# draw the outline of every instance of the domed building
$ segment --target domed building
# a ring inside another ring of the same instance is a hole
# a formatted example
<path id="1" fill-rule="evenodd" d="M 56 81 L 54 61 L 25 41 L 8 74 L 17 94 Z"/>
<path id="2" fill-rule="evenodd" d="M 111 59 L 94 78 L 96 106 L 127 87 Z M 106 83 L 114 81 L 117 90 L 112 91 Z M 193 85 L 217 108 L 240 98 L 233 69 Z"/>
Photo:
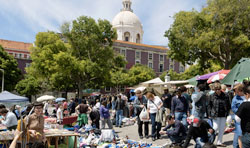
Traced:
<path id="1" fill-rule="evenodd" d="M 118 13 L 114 18 L 112 22 L 113 28 L 116 28 L 118 37 L 117 39 L 119 40 L 131 42 L 138 43 L 142 43 L 143 35 L 143 28 L 141 23 L 138 17 L 134 14 L 132 9 L 131 8 L 132 3 L 131 0 L 123 0 L 122 5 L 123 3 L 123 9 L 120 10 L 122 11 Z"/>
<path id="2" fill-rule="evenodd" d="M 162 46 L 149 45 L 143 44 L 143 36 L 144 32 L 143 30 L 143 26 L 140 20 L 137 15 L 133 12 L 132 7 L 131 9 L 132 4 L 131 0 L 122 0 L 123 7 L 119 13 L 113 18 L 112 22 L 113 28 L 117 29 L 117 39 L 114 43 L 114 48 L 116 52 L 124 56 L 127 62 L 126 68 L 129 69 L 136 64 L 141 64 L 146 65 L 151 68 L 155 71 L 158 76 L 163 72 L 171 69 L 177 72 L 183 72 L 185 67 L 178 62 L 171 59 L 167 57 L 167 53 L 168 49 L 166 47 Z"/>

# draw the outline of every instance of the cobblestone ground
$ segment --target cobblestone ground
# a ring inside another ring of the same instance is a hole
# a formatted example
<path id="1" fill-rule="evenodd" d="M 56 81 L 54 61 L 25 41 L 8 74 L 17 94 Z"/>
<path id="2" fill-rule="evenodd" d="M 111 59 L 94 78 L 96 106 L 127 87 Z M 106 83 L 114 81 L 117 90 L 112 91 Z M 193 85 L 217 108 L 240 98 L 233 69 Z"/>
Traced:
<path id="1" fill-rule="evenodd" d="M 170 140 L 165 136 L 162 137 L 162 138 L 155 141 L 152 141 L 151 138 L 147 139 L 145 137 L 142 139 L 139 138 L 137 130 L 137 124 L 134 124 L 134 125 L 122 127 L 123 128 L 115 127 L 114 128 L 117 133 L 118 133 L 119 137 L 124 137 L 128 136 L 131 140 L 141 141 L 144 142 L 151 143 L 155 146 L 162 146 L 168 143 L 170 143 Z M 227 148 L 233 148 L 232 144 L 233 142 L 233 133 L 228 133 L 230 134 L 225 134 L 223 137 L 224 144 L 228 145 L 227 146 Z M 191 143 L 189 147 L 192 148 L 194 147 L 194 142 L 195 141 L 191 140 Z M 151 123 L 149 126 L 149 133 L 151 133 Z"/>

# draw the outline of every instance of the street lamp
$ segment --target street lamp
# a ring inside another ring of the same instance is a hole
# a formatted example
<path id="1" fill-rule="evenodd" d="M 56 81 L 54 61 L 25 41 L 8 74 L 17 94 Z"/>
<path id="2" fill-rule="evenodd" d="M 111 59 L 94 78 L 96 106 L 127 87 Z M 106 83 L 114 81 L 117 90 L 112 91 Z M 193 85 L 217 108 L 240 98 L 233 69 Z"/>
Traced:
<path id="1" fill-rule="evenodd" d="M 4 90 L 4 69 L 0 69 L 2 72 L 2 93 Z"/>

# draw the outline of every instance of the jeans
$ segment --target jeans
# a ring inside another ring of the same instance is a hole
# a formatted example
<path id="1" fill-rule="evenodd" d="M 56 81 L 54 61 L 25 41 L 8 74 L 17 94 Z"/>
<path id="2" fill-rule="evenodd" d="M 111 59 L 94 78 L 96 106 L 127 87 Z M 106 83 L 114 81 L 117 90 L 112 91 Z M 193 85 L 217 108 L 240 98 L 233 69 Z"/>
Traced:
<path id="1" fill-rule="evenodd" d="M 150 135 L 148 133 L 149 129 L 148 124 L 149 126 L 149 122 L 145 122 L 141 121 L 139 117 L 138 118 L 137 122 L 138 124 L 138 132 L 139 136 L 143 136 L 142 132 L 143 134 L 143 130 L 142 127 L 144 123 L 144 132 L 145 136 L 146 136 Z"/>
<path id="2" fill-rule="evenodd" d="M 101 120 L 101 129 L 104 129 L 105 127 L 106 122 L 107 123 L 110 130 L 111 128 L 112 130 L 113 126 L 111 122 L 110 118 L 103 118 L 105 119 Z"/>
<path id="3" fill-rule="evenodd" d="M 116 126 L 121 126 L 122 122 L 123 114 L 123 110 L 116 110 Z"/>
<path id="4" fill-rule="evenodd" d="M 219 131 L 218 135 L 217 144 L 222 144 L 222 140 L 224 132 L 225 125 L 226 121 L 226 117 L 217 117 L 213 119 L 213 128 L 215 131 L 215 132 Z"/>
<path id="5" fill-rule="evenodd" d="M 197 110 L 194 110 L 194 114 L 193 112 L 194 117 L 198 117 L 198 118 L 203 120 L 205 116 L 205 113 L 198 112 Z"/>
<path id="6" fill-rule="evenodd" d="M 235 128 L 234 133 L 235 131 L 233 142 L 233 147 L 235 148 L 239 148 L 238 140 L 239 136 L 242 136 L 242 133 L 240 123 L 236 122 L 235 123 Z"/>
<path id="7" fill-rule="evenodd" d="M 152 130 L 151 134 L 153 138 L 155 138 L 157 137 L 155 136 L 160 137 L 160 134 L 159 133 L 161 129 L 161 123 L 159 123 L 155 121 L 156 115 L 156 113 L 150 113 L 150 117 L 152 126 Z"/>
<path id="8" fill-rule="evenodd" d="M 201 148 L 205 145 L 205 141 L 204 138 L 199 137 L 195 139 L 196 144 L 195 147 L 196 148 Z M 214 134 L 208 134 L 208 143 L 212 143 L 211 144 L 214 142 L 216 135 Z"/>
<path id="9" fill-rule="evenodd" d="M 244 133 L 242 137 L 241 138 L 242 143 L 243 147 L 244 148 L 250 148 L 250 133 Z"/>
<path id="10" fill-rule="evenodd" d="M 187 116 L 186 112 L 175 112 L 175 120 L 183 121 L 182 122 L 182 123 L 186 128 L 187 126 Z"/>

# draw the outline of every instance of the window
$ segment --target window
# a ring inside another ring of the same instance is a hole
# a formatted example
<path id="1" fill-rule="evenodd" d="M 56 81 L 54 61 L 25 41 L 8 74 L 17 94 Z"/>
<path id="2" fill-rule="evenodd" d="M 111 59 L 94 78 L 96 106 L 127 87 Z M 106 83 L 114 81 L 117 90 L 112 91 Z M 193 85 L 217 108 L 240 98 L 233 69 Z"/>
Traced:
<path id="1" fill-rule="evenodd" d="M 111 87 L 105 87 L 105 91 L 108 92 L 112 91 L 111 90 Z"/>
<path id="2" fill-rule="evenodd" d="M 136 59 L 140 59 L 140 52 L 138 51 L 136 51 Z"/>
<path id="3" fill-rule="evenodd" d="M 163 68 L 163 64 L 159 64 L 159 72 L 163 72 L 164 66 Z"/>
<path id="4" fill-rule="evenodd" d="M 26 63 L 26 66 L 24 67 L 30 67 L 31 63 Z"/>
<path id="5" fill-rule="evenodd" d="M 149 53 L 148 60 L 152 60 L 153 58 L 153 54 L 151 53 Z"/>
<path id="6" fill-rule="evenodd" d="M 125 41 L 129 41 L 130 37 L 130 33 L 129 32 L 125 32 L 124 35 L 124 37 Z"/>
<path id="7" fill-rule="evenodd" d="M 140 43 L 140 34 L 137 34 L 136 41 L 136 43 Z"/>
<path id="8" fill-rule="evenodd" d="M 159 59 L 160 61 L 164 61 L 164 56 L 163 55 L 159 55 Z"/>
<path id="9" fill-rule="evenodd" d="M 153 64 L 154 63 L 150 62 L 148 63 L 148 67 L 153 69 Z"/>
<path id="10" fill-rule="evenodd" d="M 20 59 L 22 58 L 22 54 L 21 53 L 16 56 Z"/>
<path id="11" fill-rule="evenodd" d="M 126 50 L 125 49 L 121 49 L 120 54 L 124 56 L 125 58 L 126 56 Z"/>
<path id="12" fill-rule="evenodd" d="M 172 63 L 170 66 L 170 69 L 174 69 L 174 67 Z"/>
<path id="13" fill-rule="evenodd" d="M 140 60 L 136 60 L 135 62 L 136 64 L 140 64 Z"/>
<path id="14" fill-rule="evenodd" d="M 184 66 L 180 65 L 179 73 L 180 72 L 184 72 Z"/>

